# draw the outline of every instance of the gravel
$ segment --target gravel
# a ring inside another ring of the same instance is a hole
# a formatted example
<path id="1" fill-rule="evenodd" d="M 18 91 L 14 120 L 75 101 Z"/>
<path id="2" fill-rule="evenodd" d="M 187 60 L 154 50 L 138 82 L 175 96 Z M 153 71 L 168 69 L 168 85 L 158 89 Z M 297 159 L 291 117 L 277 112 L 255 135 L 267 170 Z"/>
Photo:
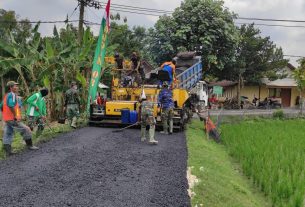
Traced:
<path id="1" fill-rule="evenodd" d="M 132 129 L 117 133 L 112 133 L 113 129 L 103 128 L 87 127 L 60 136 L 47 143 L 41 144 L 39 151 L 27 151 L 0 162 L 0 206 L 10 207 L 33 206 L 41 207 L 52 206 L 56 207 L 71 206 L 88 206 L 92 207 L 97 206 L 113 207 L 128 206 L 138 207 L 163 206 L 183 207 L 190 206 L 190 200 L 187 193 L 188 184 L 186 179 L 187 161 L 187 153 L 186 142 L 184 133 L 178 133 L 168 136 L 156 132 L 156 138 L 160 143 L 155 146 L 140 142 L 140 130 Z"/>

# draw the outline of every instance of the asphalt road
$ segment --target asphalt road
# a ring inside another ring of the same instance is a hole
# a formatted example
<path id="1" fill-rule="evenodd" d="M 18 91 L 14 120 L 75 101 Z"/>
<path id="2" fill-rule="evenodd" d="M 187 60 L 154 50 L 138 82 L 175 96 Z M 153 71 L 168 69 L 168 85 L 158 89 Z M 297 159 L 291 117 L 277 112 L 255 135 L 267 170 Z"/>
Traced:
<path id="1" fill-rule="evenodd" d="M 97 206 L 114 207 L 126 206 L 139 207 L 161 206 L 186 207 L 191 205 L 187 192 L 188 185 L 186 177 L 187 157 L 186 141 L 183 132 L 168 136 L 157 133 L 159 145 L 153 146 L 140 142 L 140 130 L 132 129 L 119 133 L 111 133 L 113 129 L 88 127 L 61 135 L 48 143 L 40 144 L 40 151 L 27 151 L 0 162 L 0 206 L 10 207 L 29 206 L 40 207 L 87 206 L 93 207 Z"/>

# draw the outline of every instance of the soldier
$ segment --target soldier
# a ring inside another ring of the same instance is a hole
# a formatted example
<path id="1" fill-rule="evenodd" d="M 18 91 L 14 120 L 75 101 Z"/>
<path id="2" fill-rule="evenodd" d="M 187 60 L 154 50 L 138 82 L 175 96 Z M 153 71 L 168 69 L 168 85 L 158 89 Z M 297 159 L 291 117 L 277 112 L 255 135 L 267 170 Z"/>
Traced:
<path id="1" fill-rule="evenodd" d="M 149 126 L 149 143 L 152 144 L 156 144 L 159 142 L 155 140 L 155 126 L 156 122 L 153 113 L 153 103 L 148 101 L 144 92 L 144 90 L 141 96 L 141 140 L 143 143 L 146 139 L 146 127 Z"/>
<path id="2" fill-rule="evenodd" d="M 173 132 L 173 110 L 174 106 L 173 99 L 173 95 L 172 91 L 167 87 L 169 87 L 168 82 L 164 81 L 162 85 L 162 88 L 159 94 L 158 99 L 158 106 L 161 106 L 162 108 L 162 116 L 161 114 L 163 125 L 163 131 L 159 132 L 161 133 L 166 134 L 172 134 Z"/>
<path id="3" fill-rule="evenodd" d="M 5 94 L 2 106 L 2 116 L 4 123 L 3 143 L 3 147 L 5 151 L 7 156 L 9 156 L 13 154 L 11 146 L 12 142 L 13 142 L 14 130 L 19 131 L 22 136 L 29 150 L 36 150 L 39 148 L 35 146 L 34 146 L 32 142 L 32 134 L 30 128 L 21 122 L 21 112 L 17 98 L 17 96 L 19 88 L 18 86 L 19 84 L 13 81 L 9 81 L 7 84 L 9 91 L 7 94 Z"/>
<path id="4" fill-rule="evenodd" d="M 33 132 L 33 130 L 34 128 L 37 123 L 37 125 L 36 137 L 39 137 L 42 133 L 43 132 L 46 119 L 46 106 L 45 99 L 44 97 L 48 95 L 48 89 L 46 88 L 42 89 L 38 92 L 29 97 L 26 102 L 27 102 L 28 106 L 27 109 L 28 125 Z"/>
<path id="5" fill-rule="evenodd" d="M 80 100 L 79 93 L 76 82 L 74 80 L 71 84 L 71 88 L 65 92 L 65 107 L 67 115 L 69 121 L 69 125 L 73 128 L 77 128 L 76 123 L 79 116 L 79 112 Z"/>

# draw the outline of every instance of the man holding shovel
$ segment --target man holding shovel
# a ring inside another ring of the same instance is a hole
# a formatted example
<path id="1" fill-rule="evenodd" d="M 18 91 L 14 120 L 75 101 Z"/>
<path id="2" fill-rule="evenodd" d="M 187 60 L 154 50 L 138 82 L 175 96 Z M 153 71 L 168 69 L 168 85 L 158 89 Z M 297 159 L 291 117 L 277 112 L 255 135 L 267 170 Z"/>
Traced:
<path id="1" fill-rule="evenodd" d="M 27 109 L 28 125 L 32 131 L 36 125 L 37 124 L 36 138 L 37 137 L 39 137 L 42 133 L 43 132 L 46 120 L 46 106 L 45 99 L 44 97 L 48 95 L 48 90 L 49 89 L 45 88 L 40 90 L 40 92 L 38 92 L 29 97 L 26 102 L 28 105 Z"/>

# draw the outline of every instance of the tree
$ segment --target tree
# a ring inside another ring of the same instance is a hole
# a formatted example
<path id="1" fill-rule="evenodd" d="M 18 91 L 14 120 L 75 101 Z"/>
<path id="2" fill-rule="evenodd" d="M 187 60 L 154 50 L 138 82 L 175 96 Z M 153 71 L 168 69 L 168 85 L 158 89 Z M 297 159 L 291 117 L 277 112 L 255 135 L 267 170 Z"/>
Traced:
<path id="1" fill-rule="evenodd" d="M 223 6 L 223 1 L 207 0 L 185 0 L 174 12 L 172 17 L 166 16 L 160 17 L 154 27 L 154 29 L 149 32 L 152 37 L 150 43 L 151 52 L 157 55 L 153 58 L 159 63 L 165 59 L 169 60 L 171 58 L 178 52 L 182 50 L 196 51 L 202 54 L 204 68 L 207 73 L 210 73 L 216 69 L 221 70 L 225 67 L 224 66 L 234 60 L 235 49 L 237 45 L 238 38 L 238 34 L 233 21 L 234 15 Z"/>
<path id="2" fill-rule="evenodd" d="M 241 78 L 249 83 L 260 83 L 261 78 L 265 76 L 271 75 L 275 73 L 273 73 L 287 65 L 288 60 L 284 59 L 282 49 L 277 47 L 270 39 L 270 37 L 263 37 L 260 35 L 260 31 L 257 27 L 256 29 L 254 24 L 249 25 L 243 25 L 238 29 L 239 33 L 239 40 L 235 55 L 235 61 L 227 65 L 223 71 L 216 70 L 215 75 L 221 79 L 238 80 L 239 76 L 243 76 Z"/>
<path id="3" fill-rule="evenodd" d="M 119 24 L 116 22 L 112 22 L 110 26 L 111 27 L 109 37 L 109 42 L 108 46 L 112 49 L 110 51 L 114 50 L 118 52 L 124 56 L 124 57 L 128 57 L 132 54 L 131 53 L 135 51 L 139 53 L 144 53 L 145 43 L 146 29 L 143 27 L 139 26 L 135 26 L 131 29 L 125 24 Z M 110 54 L 108 49 L 107 55 L 112 55 L 114 54 Z"/>
<path id="4" fill-rule="evenodd" d="M 14 11 L 7 11 L 3 9 L 0 9 L 0 37 L 5 37 L 5 33 L 8 32 L 12 32 L 14 35 L 16 41 L 18 42 L 27 41 L 25 40 L 31 36 L 31 25 L 27 19 L 22 19 L 20 20 L 16 15 Z"/>
<path id="5" fill-rule="evenodd" d="M 299 91 L 300 101 L 299 100 L 300 108 L 300 113 L 303 114 L 303 97 L 305 86 L 305 58 L 303 58 L 298 61 L 300 65 L 299 66 L 296 70 L 293 71 L 293 75 L 296 82 L 297 82 L 297 86 Z"/>
<path id="6" fill-rule="evenodd" d="M 212 71 L 212 74 L 220 79 L 226 79 L 236 81 L 238 81 L 238 85 L 237 94 L 238 101 L 240 104 L 240 91 L 242 86 L 244 82 L 257 84 L 261 84 L 261 79 L 264 77 L 272 78 L 276 78 L 276 71 L 282 68 L 288 64 L 288 60 L 284 59 L 282 49 L 277 47 L 270 39 L 270 37 L 263 37 L 260 35 L 260 31 L 257 27 L 256 29 L 254 24 L 249 25 L 243 25 L 238 29 L 239 35 L 239 39 L 237 48 L 236 48 L 234 61 L 233 61 L 226 65 L 223 70 L 217 70 Z"/>

